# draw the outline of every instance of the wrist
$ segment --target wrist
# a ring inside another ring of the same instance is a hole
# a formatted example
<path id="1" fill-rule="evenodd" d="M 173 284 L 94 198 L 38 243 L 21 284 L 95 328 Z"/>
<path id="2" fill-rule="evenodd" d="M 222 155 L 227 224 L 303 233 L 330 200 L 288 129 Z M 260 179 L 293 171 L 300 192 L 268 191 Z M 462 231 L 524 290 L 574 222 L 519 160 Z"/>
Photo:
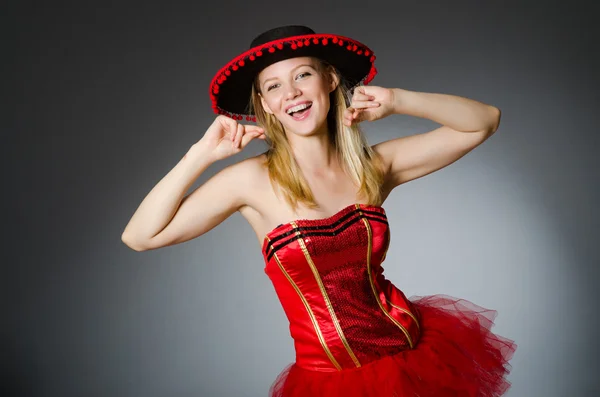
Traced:
<path id="1" fill-rule="evenodd" d="M 410 91 L 404 89 L 398 88 L 391 88 L 392 96 L 392 107 L 395 114 L 405 114 L 405 106 L 408 100 L 409 95 Z"/>
<path id="2" fill-rule="evenodd" d="M 208 167 L 213 163 L 217 161 L 217 159 L 213 158 L 213 152 L 210 147 L 202 142 L 204 141 L 199 141 L 191 146 L 188 151 L 184 156 L 183 159 L 191 163 L 198 165 L 202 167 Z"/>

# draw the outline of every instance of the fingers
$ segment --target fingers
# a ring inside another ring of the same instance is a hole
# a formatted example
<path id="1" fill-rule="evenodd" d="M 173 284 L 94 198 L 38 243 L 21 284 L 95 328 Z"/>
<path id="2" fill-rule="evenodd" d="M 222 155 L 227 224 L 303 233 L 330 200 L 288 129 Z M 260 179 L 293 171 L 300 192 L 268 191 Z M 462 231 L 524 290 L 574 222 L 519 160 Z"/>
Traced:
<path id="1" fill-rule="evenodd" d="M 343 120 L 345 125 L 350 126 L 354 120 L 356 120 L 361 112 L 361 109 L 355 109 L 351 107 L 345 110 L 343 116 Z"/>
<path id="2" fill-rule="evenodd" d="M 375 98 L 374 96 L 363 93 L 356 91 L 355 92 L 352 97 L 352 100 L 365 101 L 374 100 Z"/>
<path id="3" fill-rule="evenodd" d="M 365 86 L 361 85 L 359 85 L 352 91 L 353 93 L 353 95 L 362 94 L 366 94 Z"/>
<path id="4" fill-rule="evenodd" d="M 253 133 L 258 132 L 262 133 L 264 132 L 264 128 L 254 125 L 245 125 L 245 129 L 246 133 Z"/>
<path id="5" fill-rule="evenodd" d="M 380 106 L 380 102 L 366 101 L 352 101 L 351 106 L 353 108 L 358 109 L 371 108 Z"/>
<path id="6" fill-rule="evenodd" d="M 219 115 L 212 124 L 219 124 L 223 131 L 225 136 L 228 136 L 231 141 L 233 141 L 235 137 L 235 134 L 237 130 L 237 121 L 223 115 Z"/>
<path id="7" fill-rule="evenodd" d="M 257 138 L 262 139 L 266 139 L 263 128 L 258 126 L 252 125 L 248 125 L 238 124 L 234 142 L 232 140 L 232 146 L 237 149 L 243 149 L 252 139 Z"/>
<path id="8" fill-rule="evenodd" d="M 240 124 L 237 124 L 234 139 L 232 139 L 232 145 L 235 149 L 240 147 L 240 143 L 244 134 L 244 125 Z"/>
<path id="9" fill-rule="evenodd" d="M 266 135 L 264 133 L 264 128 L 258 126 L 252 125 L 245 125 L 245 130 L 244 137 L 249 137 L 248 142 L 253 138 L 266 139 Z"/>
<path id="10" fill-rule="evenodd" d="M 351 101 L 349 109 L 354 112 L 355 117 L 359 114 L 355 110 L 378 107 L 380 106 L 380 103 L 375 101 L 375 96 L 369 95 L 356 91 L 355 92 Z"/>
<path id="11" fill-rule="evenodd" d="M 359 118 L 359 117 L 363 111 L 367 111 L 372 108 L 376 108 L 382 105 L 380 102 L 375 101 L 376 97 L 372 95 L 366 94 L 365 90 L 360 87 L 354 91 L 350 105 L 350 106 L 344 113 L 344 125 L 351 126 L 354 120 L 362 121 L 363 117 Z"/>
<path id="12" fill-rule="evenodd" d="M 364 86 L 359 86 L 354 90 L 351 101 L 350 107 L 357 109 L 376 107 L 380 106 L 380 102 L 375 99 L 377 99 L 375 95 L 367 94 Z"/>
<path id="13" fill-rule="evenodd" d="M 375 101 L 375 97 L 374 96 L 356 92 L 353 96 L 350 106 L 351 108 L 358 109 L 377 107 L 380 106 L 380 103 Z"/>
<path id="14" fill-rule="evenodd" d="M 251 140 L 255 138 L 262 139 L 266 139 L 264 132 L 264 128 L 256 125 L 248 125 L 242 124 L 231 118 L 220 114 L 215 121 L 219 123 L 222 129 L 223 137 L 230 140 L 232 148 L 237 149 L 241 149 Z"/>
<path id="15" fill-rule="evenodd" d="M 245 148 L 251 140 L 256 138 L 261 139 L 266 139 L 266 137 L 263 132 L 258 132 L 254 131 L 256 132 L 248 132 L 243 136 L 241 141 L 240 148 L 241 149 Z"/>

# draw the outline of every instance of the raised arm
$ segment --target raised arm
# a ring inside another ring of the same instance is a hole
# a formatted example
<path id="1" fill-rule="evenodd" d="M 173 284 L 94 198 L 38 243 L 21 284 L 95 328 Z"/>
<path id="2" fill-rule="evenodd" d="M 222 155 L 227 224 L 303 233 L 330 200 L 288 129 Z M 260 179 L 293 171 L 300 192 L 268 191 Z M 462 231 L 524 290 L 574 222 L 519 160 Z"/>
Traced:
<path id="1" fill-rule="evenodd" d="M 251 179 L 249 175 L 252 171 L 248 160 L 228 166 L 212 177 L 186 197 L 184 195 L 197 178 L 214 162 L 240 152 L 254 138 L 264 138 L 263 130 L 255 126 L 238 124 L 235 120 L 219 115 L 201 140 L 192 146 L 186 154 L 174 168 L 158 182 L 143 200 L 122 233 L 122 241 L 129 247 L 137 251 L 149 250 L 184 242 L 208 232 L 244 205 L 246 186 Z"/>
<path id="2" fill-rule="evenodd" d="M 394 89 L 394 95 L 395 113 L 415 116 L 429 119 L 443 125 L 429 132 L 394 139 L 375 145 L 374 149 L 387 159 L 391 186 L 393 187 L 424 176 L 448 166 L 461 158 L 488 139 L 498 128 L 500 121 L 501 113 L 498 108 L 469 98 L 446 94 L 418 92 L 399 89 Z"/>
<path id="3" fill-rule="evenodd" d="M 499 108 L 467 98 L 454 95 L 411 91 L 396 88 L 392 89 L 373 86 L 364 86 L 355 90 L 351 106 L 344 114 L 346 126 L 356 122 L 376 120 L 394 114 L 402 114 L 429 119 L 443 126 L 427 132 L 393 139 L 376 144 L 372 147 L 383 159 L 387 166 L 388 182 L 391 188 L 429 174 L 453 163 L 481 144 L 493 134 L 499 126 L 501 114 Z"/>

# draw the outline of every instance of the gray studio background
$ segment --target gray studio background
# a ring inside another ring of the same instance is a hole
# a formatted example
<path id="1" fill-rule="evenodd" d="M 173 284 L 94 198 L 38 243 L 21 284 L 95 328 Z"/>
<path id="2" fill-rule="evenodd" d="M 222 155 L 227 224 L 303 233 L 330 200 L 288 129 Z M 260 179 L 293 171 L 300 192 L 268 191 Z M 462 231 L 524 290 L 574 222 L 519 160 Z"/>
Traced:
<path id="1" fill-rule="evenodd" d="M 495 331 L 517 342 L 508 397 L 600 396 L 597 331 L 598 235 L 598 84 L 592 13 L 576 3 L 499 2 L 273 2 L 256 9 L 256 3 L 237 0 L 228 2 L 161 4 L 23 2 L 8 7 L 4 15 L 13 43 L 9 66 L 14 68 L 5 146 L 9 148 L 5 195 L 13 203 L 5 209 L 5 252 L 10 260 L 3 261 L 4 323 L 2 332 L 5 396 L 115 397 L 212 396 L 263 397 L 277 374 L 295 358 L 287 321 L 266 274 L 260 248 L 249 225 L 238 213 L 198 239 L 176 246 L 138 254 L 120 241 L 122 230 L 145 195 L 177 162 L 213 121 L 207 87 L 215 71 L 249 45 L 256 34 L 280 24 L 307 24 L 317 31 L 353 37 L 374 49 L 379 74 L 371 84 L 465 96 L 498 106 L 504 113 L 499 131 L 479 148 L 447 168 L 397 188 L 385 202 L 393 239 L 384 267 L 386 275 L 409 296 L 442 293 L 465 298 L 498 311 Z M 371 144 L 436 128 L 433 122 L 401 115 L 363 126 Z M 255 141 L 240 155 L 215 164 L 201 176 L 194 188 L 228 164 L 265 151 L 264 142 Z"/>

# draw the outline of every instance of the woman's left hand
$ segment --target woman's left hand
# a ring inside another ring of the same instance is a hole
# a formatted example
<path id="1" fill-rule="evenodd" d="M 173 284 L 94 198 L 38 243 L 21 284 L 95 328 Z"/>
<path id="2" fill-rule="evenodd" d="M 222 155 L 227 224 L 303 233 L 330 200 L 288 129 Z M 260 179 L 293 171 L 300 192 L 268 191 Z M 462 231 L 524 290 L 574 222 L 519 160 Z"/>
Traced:
<path id="1" fill-rule="evenodd" d="M 344 113 L 344 124 L 350 126 L 354 123 L 365 121 L 372 121 L 384 118 L 394 113 L 394 93 L 392 89 L 375 86 L 357 86 L 354 91 L 350 106 Z"/>

